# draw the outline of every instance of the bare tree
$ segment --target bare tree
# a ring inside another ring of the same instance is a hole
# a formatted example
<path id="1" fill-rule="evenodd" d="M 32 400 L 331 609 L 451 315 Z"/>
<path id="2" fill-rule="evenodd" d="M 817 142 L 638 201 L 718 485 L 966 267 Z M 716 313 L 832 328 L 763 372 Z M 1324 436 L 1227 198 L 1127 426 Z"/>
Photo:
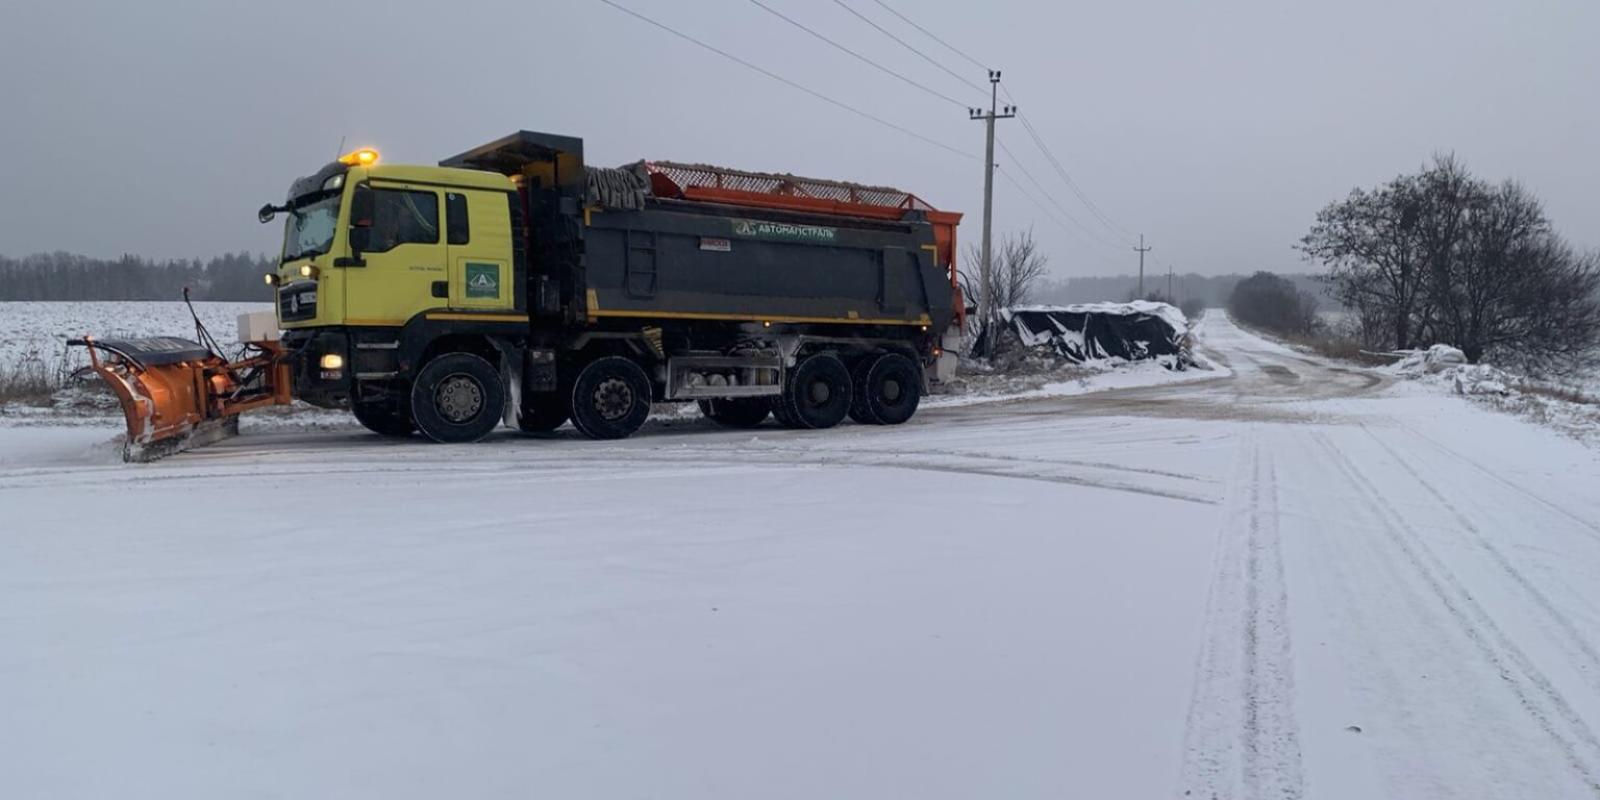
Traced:
<path id="1" fill-rule="evenodd" d="M 1310 257 L 1324 262 L 1335 295 L 1358 314 L 1368 342 L 1401 348 L 1432 343 L 1457 345 L 1473 362 L 1488 356 L 1540 369 L 1556 369 L 1593 356 L 1600 347 L 1600 265 L 1596 256 L 1580 256 L 1553 231 L 1537 198 L 1513 181 L 1494 186 L 1474 177 L 1454 155 L 1440 155 L 1415 175 L 1404 175 L 1373 191 L 1356 190 L 1348 198 L 1325 207 L 1299 247 Z"/>
<path id="2" fill-rule="evenodd" d="M 966 253 L 968 268 L 962 272 L 963 294 L 971 303 L 986 295 L 994 299 L 989 304 L 993 318 L 979 321 L 980 331 L 974 354 L 984 358 L 993 354 L 995 341 L 991 333 L 1000 330 L 1000 310 L 1028 303 L 1034 290 L 1047 271 L 1048 257 L 1041 252 L 1030 228 L 1025 231 L 1005 234 L 992 251 L 993 262 L 988 286 L 981 286 L 981 252 L 969 244 Z"/>
<path id="3" fill-rule="evenodd" d="M 1402 176 L 1372 192 L 1357 188 L 1344 200 L 1330 204 L 1319 212 L 1314 225 L 1298 246 L 1308 257 L 1324 262 L 1335 297 L 1361 315 L 1364 324 L 1390 326 L 1395 347 L 1405 348 L 1412 344 L 1412 327 L 1423 289 L 1424 277 L 1415 230 L 1418 217 L 1418 183 L 1414 176 Z"/>

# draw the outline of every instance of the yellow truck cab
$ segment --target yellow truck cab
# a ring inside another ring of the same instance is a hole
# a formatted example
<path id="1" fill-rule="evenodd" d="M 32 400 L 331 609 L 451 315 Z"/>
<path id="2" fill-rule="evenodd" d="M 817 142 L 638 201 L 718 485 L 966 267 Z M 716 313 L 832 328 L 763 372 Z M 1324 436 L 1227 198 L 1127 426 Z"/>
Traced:
<path id="1" fill-rule="evenodd" d="M 375 149 L 351 152 L 312 175 L 294 182 L 286 205 L 262 209 L 264 220 L 280 210 L 288 212 L 281 264 L 268 281 L 278 286 L 277 313 L 286 343 L 297 352 L 316 356 L 296 360 L 295 395 L 318 406 L 352 407 L 367 426 L 410 433 L 403 402 L 366 403 L 352 393 L 360 383 L 379 387 L 402 376 L 402 335 L 408 323 L 427 320 L 445 323 L 475 323 L 519 329 L 528 316 L 515 310 L 518 287 L 514 279 L 513 219 L 520 215 L 515 187 L 509 176 L 477 170 L 382 163 Z"/>
<path id="2" fill-rule="evenodd" d="M 335 325 L 399 327 L 418 313 L 437 306 L 502 312 L 514 306 L 510 276 L 512 182 L 505 176 L 478 171 L 437 167 L 385 165 L 374 162 L 340 171 L 331 165 L 305 181 L 316 188 L 299 196 L 285 232 L 283 260 L 277 272 L 280 321 L 285 330 Z M 331 255 L 351 253 L 351 235 L 367 237 L 357 257 Z"/>

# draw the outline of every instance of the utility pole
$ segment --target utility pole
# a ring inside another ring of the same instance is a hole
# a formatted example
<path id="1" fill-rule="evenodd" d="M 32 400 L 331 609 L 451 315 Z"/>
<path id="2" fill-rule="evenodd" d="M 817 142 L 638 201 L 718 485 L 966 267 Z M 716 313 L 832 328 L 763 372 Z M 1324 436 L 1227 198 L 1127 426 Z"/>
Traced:
<path id="1" fill-rule="evenodd" d="M 983 329 L 985 356 L 993 353 L 995 334 L 991 324 L 995 315 L 992 277 L 991 238 L 995 135 L 995 120 L 1015 117 L 1016 106 L 1009 105 L 997 113 L 997 87 L 1001 77 L 1000 70 L 989 70 L 988 74 L 991 85 L 991 105 L 987 112 L 977 108 L 969 108 L 969 118 L 986 122 L 986 139 L 983 219 L 981 245 L 979 316 Z"/>
<path id="2" fill-rule="evenodd" d="M 1139 299 L 1143 299 L 1145 295 L 1144 286 L 1144 259 L 1145 253 L 1149 252 L 1152 248 L 1144 245 L 1144 236 L 1140 233 L 1140 246 L 1132 248 L 1139 253 L 1139 270 L 1137 294 Z"/>
<path id="3" fill-rule="evenodd" d="M 1168 303 L 1174 303 L 1176 299 L 1173 293 L 1173 267 L 1169 264 L 1167 287 L 1168 285 L 1168 292 L 1166 296 Z"/>

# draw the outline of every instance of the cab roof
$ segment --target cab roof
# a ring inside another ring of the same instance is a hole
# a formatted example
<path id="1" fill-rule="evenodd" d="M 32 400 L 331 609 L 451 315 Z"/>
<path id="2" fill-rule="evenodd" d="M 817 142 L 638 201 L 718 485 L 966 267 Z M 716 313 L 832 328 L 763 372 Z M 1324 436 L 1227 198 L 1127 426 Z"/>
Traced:
<path id="1" fill-rule="evenodd" d="M 514 185 L 505 175 L 479 170 L 423 165 L 387 164 L 381 163 L 363 169 L 369 179 L 437 184 L 441 183 L 455 186 L 502 191 L 511 191 Z M 358 170 L 352 169 L 352 174 Z"/>

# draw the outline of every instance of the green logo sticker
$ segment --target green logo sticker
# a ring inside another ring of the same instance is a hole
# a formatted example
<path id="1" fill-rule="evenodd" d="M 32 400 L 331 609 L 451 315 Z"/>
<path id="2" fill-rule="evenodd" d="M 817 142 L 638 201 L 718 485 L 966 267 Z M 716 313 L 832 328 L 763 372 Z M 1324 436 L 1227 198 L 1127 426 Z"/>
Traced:
<path id="1" fill-rule="evenodd" d="M 498 264 L 468 262 L 465 266 L 466 297 L 495 299 L 499 298 L 500 276 L 500 268 Z"/>
<path id="2" fill-rule="evenodd" d="M 830 227 L 791 224 L 766 221 L 737 219 L 732 221 L 733 234 L 741 237 L 799 241 L 830 242 L 836 238 L 837 229 Z"/>

